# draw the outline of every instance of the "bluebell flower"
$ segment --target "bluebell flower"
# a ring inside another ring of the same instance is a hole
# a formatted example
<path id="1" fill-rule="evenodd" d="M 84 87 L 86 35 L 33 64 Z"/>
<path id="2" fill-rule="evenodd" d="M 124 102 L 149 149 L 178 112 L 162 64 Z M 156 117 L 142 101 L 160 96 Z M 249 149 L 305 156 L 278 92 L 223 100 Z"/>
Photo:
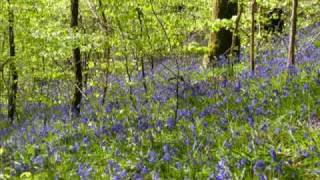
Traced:
<path id="1" fill-rule="evenodd" d="M 275 167 L 275 172 L 279 173 L 277 174 L 282 174 L 283 172 L 282 168 L 283 164 L 282 160 L 281 162 L 278 163 Z"/>
<path id="2" fill-rule="evenodd" d="M 272 91 L 275 97 L 278 97 L 279 95 L 279 91 L 276 89 L 275 89 Z"/>
<path id="3" fill-rule="evenodd" d="M 42 156 L 40 155 L 36 156 L 32 161 L 32 163 L 37 165 L 43 167 L 44 163 L 44 160 Z"/>
<path id="4" fill-rule="evenodd" d="M 185 145 L 189 146 L 190 144 L 190 139 L 187 137 L 185 137 L 185 142 L 184 140 L 185 144 Z"/>
<path id="5" fill-rule="evenodd" d="M 313 152 L 317 152 L 317 150 L 316 146 L 310 146 L 310 150 Z"/>
<path id="6" fill-rule="evenodd" d="M 160 180 L 161 179 L 160 176 L 159 172 L 154 172 L 152 176 L 152 180 Z"/>
<path id="7" fill-rule="evenodd" d="M 101 130 L 96 130 L 98 129 L 94 128 L 94 132 L 96 137 L 101 138 Z"/>
<path id="8" fill-rule="evenodd" d="M 174 128 L 176 123 L 174 119 L 172 118 L 168 118 L 167 123 L 168 128 L 170 129 Z"/>
<path id="9" fill-rule="evenodd" d="M 227 78 L 224 78 L 220 85 L 222 88 L 228 87 L 227 86 L 228 81 Z"/>
<path id="10" fill-rule="evenodd" d="M 210 180 L 214 180 L 216 175 L 214 174 L 216 173 L 211 173 L 208 178 Z"/>
<path id="11" fill-rule="evenodd" d="M 157 160 L 157 156 L 156 152 L 152 151 L 151 150 L 148 154 L 148 159 L 150 163 L 155 163 Z"/>
<path id="12" fill-rule="evenodd" d="M 113 168 L 116 173 L 121 172 L 121 168 L 119 164 L 115 163 L 113 163 Z"/>
<path id="13" fill-rule="evenodd" d="M 234 91 L 236 92 L 240 92 L 240 91 L 242 87 L 241 80 L 238 80 L 235 86 Z"/>
<path id="14" fill-rule="evenodd" d="M 80 148 L 80 146 L 78 142 L 74 142 L 76 143 L 72 146 L 71 151 L 74 152 L 78 152 Z"/>
<path id="15" fill-rule="evenodd" d="M 159 120 L 157 121 L 155 126 L 160 129 L 162 129 L 163 125 L 161 120 Z"/>
<path id="16" fill-rule="evenodd" d="M 228 166 L 227 165 L 226 161 L 223 159 L 221 159 L 216 165 L 215 171 L 216 172 L 210 175 L 209 180 L 211 177 L 211 179 L 215 178 L 217 180 L 231 180 L 231 172 Z"/>
<path id="17" fill-rule="evenodd" d="M 236 165 L 238 169 L 240 169 L 247 165 L 248 161 L 246 160 L 248 159 L 242 158 Z"/>
<path id="18" fill-rule="evenodd" d="M 163 159 L 166 163 L 167 162 L 171 161 L 171 157 L 170 153 L 166 152 L 163 157 Z"/>
<path id="19" fill-rule="evenodd" d="M 89 142 L 89 138 L 88 137 L 84 137 L 83 139 L 83 143 L 86 144 L 90 143 Z"/>
<path id="20" fill-rule="evenodd" d="M 274 131 L 274 132 L 277 136 L 280 132 L 282 130 L 279 128 L 275 128 Z"/>
<path id="21" fill-rule="evenodd" d="M 254 121 L 253 117 L 249 116 L 251 117 L 248 117 L 248 122 L 250 127 L 253 128 L 254 126 Z"/>
<path id="22" fill-rule="evenodd" d="M 207 121 L 203 121 L 202 125 L 206 128 L 208 127 L 208 122 Z"/>
<path id="23" fill-rule="evenodd" d="M 81 165 L 80 163 L 79 168 L 77 172 L 78 175 L 80 176 L 81 180 L 85 180 L 89 178 L 92 171 L 92 167 L 90 166 L 86 166 L 82 164 Z"/>
<path id="24" fill-rule="evenodd" d="M 226 161 L 223 159 L 221 159 L 216 165 L 216 170 L 218 171 L 223 170 L 226 164 Z"/>
<path id="25" fill-rule="evenodd" d="M 61 157 L 59 153 L 55 153 L 54 156 L 55 162 L 58 164 L 62 162 Z"/>
<path id="26" fill-rule="evenodd" d="M 308 151 L 307 150 L 303 150 L 302 152 L 302 156 L 305 158 L 311 157 L 310 156 L 310 155 Z"/>
<path id="27" fill-rule="evenodd" d="M 295 76 L 293 75 L 297 75 L 298 74 L 298 70 L 296 66 L 292 65 L 291 64 L 288 68 L 289 74 Z"/>
<path id="28" fill-rule="evenodd" d="M 248 112 L 251 114 L 253 114 L 254 110 L 254 106 L 252 105 L 248 105 Z"/>
<path id="29" fill-rule="evenodd" d="M 192 134 L 192 135 L 195 139 L 197 134 L 196 131 L 196 127 L 194 123 L 192 123 L 190 127 Z"/>
<path id="30" fill-rule="evenodd" d="M 240 97 L 239 97 L 234 101 L 237 103 L 241 103 L 242 102 L 242 98 Z"/>
<path id="31" fill-rule="evenodd" d="M 104 172 L 107 174 L 111 173 L 110 172 L 108 165 L 106 168 L 105 166 Z"/>
<path id="32" fill-rule="evenodd" d="M 270 155 L 274 162 L 275 160 L 276 162 L 277 156 L 276 158 L 276 153 L 272 148 L 269 152 Z"/>
<path id="33" fill-rule="evenodd" d="M 165 153 L 169 153 L 169 145 L 168 144 L 164 144 L 163 146 L 163 150 Z"/>
<path id="34" fill-rule="evenodd" d="M 138 128 L 142 131 L 144 131 L 148 129 L 149 127 L 149 125 L 147 121 L 143 120 L 139 120 L 138 123 Z"/>
<path id="35" fill-rule="evenodd" d="M 122 170 L 120 174 L 121 177 L 124 178 L 128 175 L 127 174 L 126 170 Z"/>
<path id="36" fill-rule="evenodd" d="M 182 167 L 181 163 L 180 162 L 176 162 L 175 167 L 180 170 Z"/>
<path id="37" fill-rule="evenodd" d="M 149 171 L 149 170 L 146 166 L 143 166 L 142 170 L 141 168 L 141 174 L 144 175 L 148 173 Z"/>
<path id="38" fill-rule="evenodd" d="M 112 126 L 112 131 L 115 133 L 119 133 L 123 132 L 124 128 L 122 124 L 120 123 L 118 123 Z"/>
<path id="39" fill-rule="evenodd" d="M 260 128 L 262 131 L 267 132 L 268 130 L 268 124 L 267 123 L 263 123 L 261 127 Z"/>
<path id="40" fill-rule="evenodd" d="M 263 160 L 260 160 L 256 161 L 256 162 L 253 168 L 254 169 L 254 173 L 257 174 L 259 174 L 265 170 L 266 166 L 264 161 Z"/>
<path id="41" fill-rule="evenodd" d="M 133 179 L 136 180 L 143 180 L 143 177 L 142 176 L 138 174 L 134 174 Z"/>
<path id="42" fill-rule="evenodd" d="M 229 141 L 225 140 L 224 143 L 224 147 L 228 148 L 226 149 L 231 149 L 232 147 L 232 145 Z"/>
<path id="43" fill-rule="evenodd" d="M 16 171 L 19 172 L 23 172 L 28 171 L 28 166 L 22 162 L 18 161 L 16 161 L 13 165 Z"/>
<path id="44" fill-rule="evenodd" d="M 41 130 L 39 135 L 41 135 L 39 136 L 43 138 L 46 137 L 48 134 L 49 129 L 48 125 L 47 125 L 43 126 L 43 128 Z"/>
<path id="45" fill-rule="evenodd" d="M 179 109 L 178 112 L 178 117 L 182 117 L 189 118 L 192 116 L 192 111 L 191 111 L 187 109 Z"/>
<path id="46" fill-rule="evenodd" d="M 261 107 L 257 107 L 256 111 L 256 115 L 262 115 L 263 113 L 263 108 Z"/>
<path id="47" fill-rule="evenodd" d="M 259 178 L 259 180 L 268 180 L 266 176 L 264 175 L 260 175 Z"/>

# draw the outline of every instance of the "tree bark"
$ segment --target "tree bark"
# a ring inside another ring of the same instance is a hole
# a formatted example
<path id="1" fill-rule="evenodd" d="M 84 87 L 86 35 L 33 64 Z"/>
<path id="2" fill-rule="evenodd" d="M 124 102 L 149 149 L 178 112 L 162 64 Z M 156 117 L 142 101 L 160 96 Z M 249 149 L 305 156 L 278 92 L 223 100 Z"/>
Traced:
<path id="1" fill-rule="evenodd" d="M 218 32 L 211 32 L 210 36 L 209 47 L 209 63 L 211 66 L 215 66 L 217 62 L 216 62 L 219 56 L 222 55 L 226 55 L 226 54 L 230 49 L 232 45 L 232 41 L 233 33 L 225 28 L 221 28 Z M 222 19 L 231 19 L 233 15 L 237 15 L 237 2 L 233 2 L 229 0 L 213 0 L 213 4 L 212 15 L 213 20 Z"/>
<path id="2" fill-rule="evenodd" d="M 141 66 L 141 70 L 143 82 L 144 89 L 147 94 L 147 87 L 145 70 L 144 59 L 143 55 L 140 53 L 138 53 L 139 58 L 140 60 Z M 141 9 L 141 8 L 137 7 L 139 8 L 136 8 L 138 20 L 139 20 L 140 28 L 140 38 L 143 39 L 143 21 L 144 15 Z M 143 51 L 142 48 L 141 51 Z"/>
<path id="3" fill-rule="evenodd" d="M 87 3 L 91 12 L 98 21 L 100 28 L 104 33 L 105 31 L 106 36 L 110 36 L 111 32 L 112 34 L 112 29 L 111 24 L 108 24 L 107 18 L 104 12 L 102 11 L 99 12 L 97 9 L 96 5 L 91 0 L 87 0 Z M 107 63 L 107 69 L 105 73 L 105 83 L 103 86 L 103 96 L 101 104 L 104 105 L 106 101 L 106 97 L 108 88 L 108 78 L 111 72 L 110 68 L 111 50 L 111 46 L 108 44 L 104 52 L 104 56 L 103 56 Z M 102 1 L 100 0 L 98 2 L 98 9 L 100 9 L 103 5 Z"/>
<path id="4" fill-rule="evenodd" d="M 8 102 L 8 118 L 9 118 L 11 122 L 13 122 L 16 111 L 16 99 L 18 87 L 18 74 L 16 69 L 15 60 L 16 51 L 15 53 L 14 29 L 13 27 L 14 19 L 14 15 L 13 11 L 11 7 L 11 2 L 12 1 L 8 0 L 9 8 L 9 30 L 8 28 L 9 34 L 9 43 L 10 49 L 9 47 L 10 53 L 10 68 L 11 76 L 12 80 L 10 90 Z"/>
<path id="5" fill-rule="evenodd" d="M 290 37 L 289 44 L 288 61 L 288 66 L 294 66 L 295 64 L 295 43 L 296 37 L 297 20 L 297 16 L 298 0 L 292 0 L 292 7 L 291 22 L 291 26 Z"/>
<path id="6" fill-rule="evenodd" d="M 74 67 L 76 82 L 75 81 L 75 86 L 72 103 L 72 113 L 77 116 L 81 115 L 80 114 L 80 105 L 82 97 L 82 73 L 81 54 L 80 49 L 81 48 L 77 47 L 72 50 L 73 54 Z M 78 25 L 79 5 L 79 0 L 71 0 L 71 28 L 75 31 L 77 31 Z"/>
<path id="7" fill-rule="evenodd" d="M 250 45 L 250 57 L 251 71 L 254 72 L 255 70 L 255 51 L 254 53 L 255 49 L 255 18 L 256 4 L 256 0 L 252 0 L 251 5 L 251 28 Z"/>
<path id="8" fill-rule="evenodd" d="M 240 47 L 241 43 L 239 33 L 239 25 L 241 18 L 243 10 L 243 7 L 241 3 L 239 3 L 238 6 L 237 13 L 237 17 L 235 21 L 234 33 L 233 34 L 232 40 L 231 51 L 230 56 L 231 54 L 231 59 L 235 58 L 235 62 L 237 63 L 240 62 Z"/>
<path id="9" fill-rule="evenodd" d="M 104 54 L 104 58 L 107 63 L 107 66 L 105 74 L 105 81 L 103 89 L 103 96 L 101 104 L 104 105 L 106 101 L 108 86 L 108 79 L 111 72 L 110 69 L 110 61 L 111 49 L 108 45 L 108 48 L 106 48 Z"/>

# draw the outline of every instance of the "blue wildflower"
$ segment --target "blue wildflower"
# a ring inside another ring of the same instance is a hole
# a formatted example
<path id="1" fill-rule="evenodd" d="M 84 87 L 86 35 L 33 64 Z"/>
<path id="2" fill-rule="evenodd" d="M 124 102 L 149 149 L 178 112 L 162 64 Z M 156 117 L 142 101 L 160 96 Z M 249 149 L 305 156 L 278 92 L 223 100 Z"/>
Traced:
<path id="1" fill-rule="evenodd" d="M 119 133 L 123 132 L 123 130 L 124 128 L 122 124 L 118 123 L 112 126 L 112 131 L 115 133 Z"/>
<path id="2" fill-rule="evenodd" d="M 169 153 L 169 145 L 168 144 L 164 144 L 163 149 L 163 150 L 165 153 Z"/>
<path id="3" fill-rule="evenodd" d="M 167 123 L 168 128 L 170 129 L 174 128 L 176 123 L 174 119 L 172 118 L 168 118 Z"/>
<path id="4" fill-rule="evenodd" d="M 171 161 L 171 157 L 170 153 L 165 153 L 163 157 L 163 159 L 166 163 L 167 162 Z"/>
<path id="5" fill-rule="evenodd" d="M 91 174 L 92 168 L 91 166 L 86 166 L 82 164 L 81 165 L 80 163 L 79 168 L 77 172 L 78 175 L 80 176 L 81 180 L 85 180 L 89 178 L 90 174 Z"/>
<path id="6" fill-rule="evenodd" d="M 157 156 L 156 152 L 152 151 L 150 151 L 148 155 L 148 159 L 150 163 L 155 163 L 157 160 Z"/>
<path id="7" fill-rule="evenodd" d="M 259 180 L 267 180 L 267 177 L 264 175 L 260 175 L 259 178 Z"/>
<path id="8" fill-rule="evenodd" d="M 276 159 L 276 154 L 275 150 L 271 149 L 269 152 L 270 155 L 274 162 L 275 160 L 276 162 L 277 157 Z"/>
<path id="9" fill-rule="evenodd" d="M 159 120 L 157 121 L 155 126 L 160 129 L 162 129 L 163 125 L 161 120 Z"/>
<path id="10" fill-rule="evenodd" d="M 78 142 L 74 142 L 76 143 L 72 146 L 71 151 L 74 152 L 75 152 L 79 151 L 80 147 L 79 143 Z"/>
<path id="11" fill-rule="evenodd" d="M 255 164 L 253 168 L 254 169 L 254 173 L 257 174 L 259 174 L 264 171 L 266 166 L 264 161 L 262 160 L 258 160 Z"/>
<path id="12" fill-rule="evenodd" d="M 33 164 L 43 167 L 44 163 L 44 160 L 42 156 L 40 155 L 39 155 L 35 157 L 32 161 Z"/>
<path id="13" fill-rule="evenodd" d="M 90 143 L 89 142 L 89 138 L 88 137 L 84 137 L 83 139 L 83 143 L 86 144 Z"/>
<path id="14" fill-rule="evenodd" d="M 182 167 L 181 163 L 180 162 L 176 162 L 175 166 L 177 169 L 181 169 Z"/>
<path id="15" fill-rule="evenodd" d="M 238 169 L 240 169 L 247 165 L 248 161 L 244 158 L 242 158 L 236 165 Z"/>
<path id="16" fill-rule="evenodd" d="M 248 122 L 250 127 L 253 128 L 254 126 L 254 121 L 253 117 L 249 116 L 251 117 L 248 117 Z"/>

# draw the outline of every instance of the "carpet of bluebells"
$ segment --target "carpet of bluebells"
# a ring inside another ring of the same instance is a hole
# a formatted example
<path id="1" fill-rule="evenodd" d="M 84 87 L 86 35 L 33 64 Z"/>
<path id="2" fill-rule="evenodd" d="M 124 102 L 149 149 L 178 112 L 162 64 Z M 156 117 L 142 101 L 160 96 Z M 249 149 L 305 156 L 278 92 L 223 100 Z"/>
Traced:
<path id="1" fill-rule="evenodd" d="M 82 105 L 82 112 L 80 118 L 72 118 L 67 103 L 48 107 L 42 103 L 29 104 L 24 107 L 25 116 L 24 123 L 0 130 L 0 179 L 115 179 L 220 179 L 316 179 L 320 177 L 320 49 L 314 46 L 312 39 L 320 30 L 320 23 L 301 30 L 298 35 L 297 67 L 286 67 L 287 45 L 287 38 L 275 40 L 271 48 L 261 48 L 257 54 L 257 65 L 255 74 L 251 73 L 247 67 L 246 56 L 242 57 L 243 62 L 235 66 L 235 75 L 230 77 L 224 75 L 225 68 L 217 68 L 213 70 L 206 70 L 200 67 L 199 59 L 194 59 L 187 65 L 181 65 L 180 69 L 183 80 L 179 80 L 179 90 L 178 94 L 179 110 L 175 119 L 176 97 L 176 81 L 172 79 L 173 73 L 160 64 L 152 71 L 148 70 L 146 78 L 147 92 L 142 84 L 142 74 L 135 74 L 130 84 L 124 74 L 114 74 L 109 77 L 108 91 L 105 104 L 102 103 L 102 89 L 94 86 L 87 89 Z M 51 98 L 55 98 L 69 95 L 53 89 Z M 176 72 L 174 66 L 168 61 L 162 63 Z M 133 96 L 130 98 L 130 87 Z"/>

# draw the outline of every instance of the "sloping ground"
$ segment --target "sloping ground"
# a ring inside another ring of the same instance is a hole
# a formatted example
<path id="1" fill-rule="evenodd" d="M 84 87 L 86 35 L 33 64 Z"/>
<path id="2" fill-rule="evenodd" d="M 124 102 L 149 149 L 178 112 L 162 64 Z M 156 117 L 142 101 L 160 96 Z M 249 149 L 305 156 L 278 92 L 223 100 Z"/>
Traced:
<path id="1" fill-rule="evenodd" d="M 181 67 L 181 73 L 185 76 L 179 84 L 179 108 L 177 120 L 175 119 L 176 97 L 176 84 L 172 79 L 173 73 L 163 66 L 158 66 L 154 72 L 148 72 L 147 82 L 148 92 L 145 91 L 141 82 L 142 78 L 138 73 L 132 84 L 133 99 L 129 97 L 129 86 L 124 76 L 111 76 L 106 106 L 101 104 L 101 90 L 94 87 L 88 90 L 80 119 L 71 119 L 68 113 L 68 107 L 63 105 L 43 111 L 42 106 L 25 106 L 26 111 L 35 112 L 25 123 L 10 134 L 9 138 L 0 141 L 0 179 L 33 177 L 40 179 L 51 178 L 72 179 L 76 178 L 87 179 L 234 179 L 270 178 L 291 179 L 317 179 L 320 174 L 320 132 L 317 126 L 320 114 L 320 49 L 315 47 L 311 40 L 320 30 L 320 23 L 300 31 L 297 57 L 298 67 L 290 69 L 289 74 L 286 65 L 286 53 L 287 41 L 283 39 L 275 42 L 272 47 L 258 53 L 257 73 L 253 75 L 241 64 L 236 66 L 237 75 L 229 79 L 221 75 L 221 70 L 208 71 L 200 69 L 199 63 Z M 1 135 L 7 134 L 8 130 L 2 130 Z M 169 67 L 174 67 L 169 63 L 165 64 Z M 46 118 L 48 123 L 43 125 Z"/>

